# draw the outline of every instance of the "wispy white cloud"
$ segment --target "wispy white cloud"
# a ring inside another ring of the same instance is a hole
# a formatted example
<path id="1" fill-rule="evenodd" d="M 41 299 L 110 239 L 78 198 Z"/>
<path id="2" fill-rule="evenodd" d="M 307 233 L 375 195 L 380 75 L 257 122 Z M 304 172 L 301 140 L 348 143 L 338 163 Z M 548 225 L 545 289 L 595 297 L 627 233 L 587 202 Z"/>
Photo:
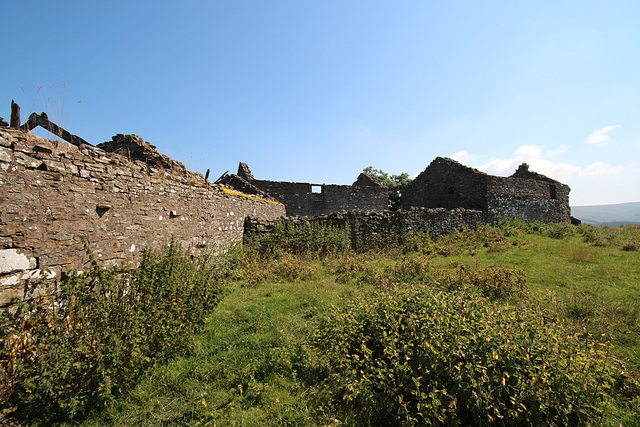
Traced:
<path id="1" fill-rule="evenodd" d="M 515 157 L 504 159 L 495 159 L 480 166 L 477 166 L 478 169 L 487 173 L 497 175 L 511 175 L 521 163 L 525 163 L 529 164 L 531 170 L 558 180 L 563 182 L 575 177 L 581 177 L 596 178 L 604 176 L 616 175 L 624 171 L 624 166 L 614 166 L 600 162 L 596 162 L 584 167 L 561 162 L 554 162 L 547 157 L 553 157 L 558 150 L 544 151 L 543 147 L 532 145 L 524 145 L 515 150 Z"/>
<path id="2" fill-rule="evenodd" d="M 589 177 L 594 178 L 604 176 L 616 175 L 620 173 L 624 170 L 624 166 L 613 166 L 600 162 L 595 162 L 582 170 L 579 175 L 585 177 Z"/>
<path id="3" fill-rule="evenodd" d="M 454 153 L 451 157 L 452 159 L 462 163 L 473 161 L 476 156 L 472 156 L 465 150 Z"/>
<path id="4" fill-rule="evenodd" d="M 610 135 L 607 134 L 614 129 L 622 126 L 620 125 L 616 125 L 614 126 L 607 126 L 603 128 L 593 131 L 587 138 L 587 143 L 594 145 L 604 146 L 608 144 L 610 140 Z"/>

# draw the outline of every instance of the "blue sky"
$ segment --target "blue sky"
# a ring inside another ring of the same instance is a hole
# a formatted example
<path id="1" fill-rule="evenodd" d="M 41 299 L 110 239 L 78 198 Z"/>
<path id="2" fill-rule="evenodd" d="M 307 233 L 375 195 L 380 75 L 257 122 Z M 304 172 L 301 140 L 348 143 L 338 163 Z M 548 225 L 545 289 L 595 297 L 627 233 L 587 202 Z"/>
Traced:
<path id="1" fill-rule="evenodd" d="M 23 115 L 42 110 L 73 133 L 96 145 L 119 133 L 136 133 L 193 170 L 210 171 L 213 179 L 228 170 L 234 173 L 240 160 L 248 163 L 257 179 L 349 184 L 369 165 L 387 172 L 417 175 L 437 156 L 450 157 L 494 175 L 509 175 L 524 161 L 534 170 L 571 185 L 571 205 L 640 202 L 640 1 L 408 1 L 398 2 L 366 1 L 104 1 L 36 1 L 4 2 L 0 19 L 0 34 L 4 42 L 0 72 L 0 116 L 9 119 L 11 98 L 21 105 Z"/>

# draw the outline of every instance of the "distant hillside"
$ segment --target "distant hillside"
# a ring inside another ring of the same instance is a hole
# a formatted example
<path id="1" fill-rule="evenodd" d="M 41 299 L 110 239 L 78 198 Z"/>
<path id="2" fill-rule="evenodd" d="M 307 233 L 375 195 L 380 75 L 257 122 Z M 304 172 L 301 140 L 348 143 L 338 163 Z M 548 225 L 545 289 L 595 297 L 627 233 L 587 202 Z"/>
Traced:
<path id="1" fill-rule="evenodd" d="M 603 225 L 614 226 L 632 224 L 640 224 L 640 202 L 605 205 L 583 206 L 571 206 L 571 212 L 572 216 L 581 220 L 585 223 L 597 225 Z"/>

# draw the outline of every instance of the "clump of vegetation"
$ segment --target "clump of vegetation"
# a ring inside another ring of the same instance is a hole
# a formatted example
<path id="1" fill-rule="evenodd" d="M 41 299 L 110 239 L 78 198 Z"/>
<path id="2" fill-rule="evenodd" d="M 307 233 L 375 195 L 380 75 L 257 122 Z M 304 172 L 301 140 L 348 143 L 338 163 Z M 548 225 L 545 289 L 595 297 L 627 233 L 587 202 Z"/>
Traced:
<path id="1" fill-rule="evenodd" d="M 475 298 L 462 291 L 446 292 L 418 286 L 397 288 L 369 293 L 341 308 L 337 308 L 321 322 L 313 340 L 313 348 L 317 353 L 309 375 L 315 381 L 322 380 L 316 390 L 319 401 L 341 414 L 347 425 L 482 425 L 486 424 L 573 425 L 598 422 L 606 412 L 611 399 L 608 394 L 615 383 L 618 371 L 609 354 L 607 345 L 588 340 L 584 331 L 571 331 L 561 322 L 548 318 L 535 308 L 497 306 L 486 299 Z"/>
<path id="2" fill-rule="evenodd" d="M 526 221 L 520 216 L 513 216 L 515 217 L 503 218 L 498 218 L 497 228 L 501 229 L 506 236 L 512 237 L 519 237 L 525 234 L 529 234 L 540 235 L 544 234 L 547 229 L 547 224 L 537 221 Z"/>
<path id="3" fill-rule="evenodd" d="M 575 236 L 575 228 L 569 223 L 563 222 L 558 223 L 551 223 L 546 225 L 545 235 L 551 238 L 558 239 L 564 239 Z"/>
<path id="4" fill-rule="evenodd" d="M 6 403 L 16 405 L 23 416 L 49 423 L 57 420 L 81 417 L 89 410 L 102 407 L 134 384 L 148 368 L 184 352 L 191 347 L 194 333 L 204 324 L 205 316 L 217 303 L 221 295 L 220 279 L 228 273 L 227 266 L 221 259 L 207 253 L 194 259 L 173 243 L 162 252 L 146 251 L 139 267 L 133 271 L 123 266 L 104 270 L 92 256 L 89 269 L 81 273 L 72 272 L 64 276 L 56 289 L 50 286 L 47 294 L 20 303 L 17 312 L 5 312 L 1 319 L 1 333 L 6 345 L 1 350 L 3 384 Z"/>
<path id="5" fill-rule="evenodd" d="M 458 266 L 457 275 L 449 275 L 439 281 L 449 289 L 465 289 L 479 294 L 491 300 L 510 299 L 517 301 L 526 301 L 529 295 L 529 292 L 526 285 L 526 279 L 524 274 L 521 270 L 507 268 L 495 265 L 489 265 L 485 267 L 481 267 L 477 264 L 473 265 L 463 265 Z"/>
<path id="6" fill-rule="evenodd" d="M 322 258 L 352 249 L 349 229 L 323 225 L 313 222 L 304 221 L 299 223 L 286 220 L 275 222 L 274 229 L 267 233 L 249 235 L 245 237 L 244 242 L 246 248 L 261 257 L 278 258 L 284 253 Z"/>
<path id="7" fill-rule="evenodd" d="M 308 260 L 305 256 L 293 255 L 289 253 L 279 254 L 276 258 L 244 257 L 241 262 L 241 269 L 236 270 L 233 275 L 237 279 L 242 281 L 244 286 L 253 286 L 268 281 L 289 281 L 293 282 L 310 281 L 318 278 L 318 273 L 317 266 Z"/>

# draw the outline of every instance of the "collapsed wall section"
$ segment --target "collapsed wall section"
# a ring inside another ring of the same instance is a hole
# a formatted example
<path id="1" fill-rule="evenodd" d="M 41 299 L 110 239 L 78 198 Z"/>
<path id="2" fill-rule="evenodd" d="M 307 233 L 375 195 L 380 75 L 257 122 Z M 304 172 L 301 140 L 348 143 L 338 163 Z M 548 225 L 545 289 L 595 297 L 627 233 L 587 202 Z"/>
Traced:
<path id="1" fill-rule="evenodd" d="M 83 269 L 87 259 L 81 240 L 86 239 L 95 256 L 108 266 L 124 261 L 136 262 L 143 248 L 158 248 L 172 241 L 195 248 L 241 241 L 247 215 L 270 220 L 285 215 L 285 207 L 275 200 L 248 195 L 206 182 L 200 174 L 185 171 L 176 175 L 125 156 L 90 146 L 77 147 L 63 142 L 48 141 L 13 128 L 0 128 L 0 305 L 5 305 L 14 297 L 24 293 L 24 280 L 48 270 L 52 276 L 66 269 Z"/>

